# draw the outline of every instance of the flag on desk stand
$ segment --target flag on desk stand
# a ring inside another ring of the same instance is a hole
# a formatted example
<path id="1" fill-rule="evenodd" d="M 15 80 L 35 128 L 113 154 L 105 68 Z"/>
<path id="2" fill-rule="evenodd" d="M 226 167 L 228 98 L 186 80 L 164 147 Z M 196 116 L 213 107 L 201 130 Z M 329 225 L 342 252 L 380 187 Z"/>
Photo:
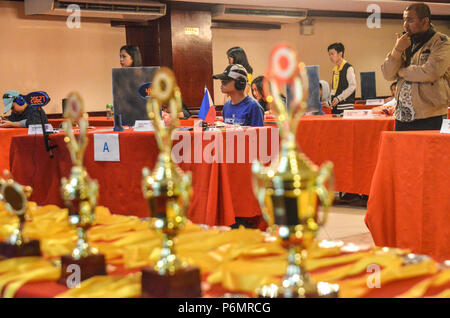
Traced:
<path id="1" fill-rule="evenodd" d="M 211 97 L 208 90 L 205 85 L 205 91 L 201 106 L 197 117 L 205 121 L 209 124 L 214 124 L 216 118 L 216 114 L 214 105 Z"/>

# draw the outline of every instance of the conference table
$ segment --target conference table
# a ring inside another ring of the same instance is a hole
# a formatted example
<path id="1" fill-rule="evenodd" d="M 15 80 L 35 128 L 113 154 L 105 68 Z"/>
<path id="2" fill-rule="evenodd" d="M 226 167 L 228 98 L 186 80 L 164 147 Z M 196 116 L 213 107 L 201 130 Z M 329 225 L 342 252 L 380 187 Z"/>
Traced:
<path id="1" fill-rule="evenodd" d="M 110 126 L 114 126 L 114 122 L 113 118 L 108 118 L 105 116 L 100 116 L 96 117 L 90 117 L 88 118 L 89 124 L 89 126 L 98 127 Z M 62 123 L 65 119 L 66 118 L 52 118 L 47 120 L 52 125 L 54 129 L 60 128 Z"/>
<path id="2" fill-rule="evenodd" d="M 1 175 L 5 169 L 10 169 L 9 158 L 11 141 L 14 136 L 26 135 L 29 131 L 25 128 L 0 128 L 0 171 Z"/>
<path id="3" fill-rule="evenodd" d="M 180 166 L 183 170 L 192 172 L 193 188 L 194 194 L 190 203 L 188 214 L 190 220 L 197 224 L 218 225 L 231 225 L 235 223 L 235 217 L 242 217 L 250 219 L 257 225 L 261 222 L 261 212 L 250 183 L 252 175 L 250 166 L 254 159 L 260 158 L 268 163 L 272 155 L 272 131 L 278 132 L 274 127 L 260 127 L 243 129 L 228 129 L 224 131 L 177 131 L 174 136 L 174 148 L 181 141 L 185 146 L 180 152 Z M 90 177 L 99 181 L 99 204 L 107 207 L 114 213 L 144 217 L 149 217 L 148 207 L 141 190 L 142 168 L 147 167 L 153 169 L 159 152 L 154 132 L 138 132 L 128 129 L 118 133 L 120 149 L 120 162 L 94 160 L 94 134 L 114 133 L 111 128 L 88 130 L 89 143 L 84 158 L 84 164 Z M 63 206 L 60 196 L 60 178 L 69 176 L 71 165 L 70 155 L 64 142 L 65 133 L 58 133 L 50 136 L 51 143 L 57 146 L 53 151 L 54 157 L 50 158 L 42 144 L 42 136 L 19 136 L 12 141 L 10 154 L 11 170 L 16 181 L 34 187 L 31 199 L 41 205 L 52 204 Z M 213 155 L 223 154 L 223 163 Z M 274 145 L 278 146 L 278 133 L 274 137 Z M 274 155 L 276 156 L 279 147 L 274 147 Z M 214 154 L 209 158 L 204 154 Z M 254 149 L 253 153 L 247 150 Z"/>
<path id="4" fill-rule="evenodd" d="M 107 127 L 114 126 L 114 122 L 113 118 L 108 118 L 105 116 L 97 116 L 93 117 L 88 117 L 89 126 L 94 127 Z M 52 125 L 54 129 L 60 128 L 62 124 L 62 122 L 66 119 L 62 118 L 52 118 L 47 120 Z M 194 119 L 180 119 L 180 125 L 183 126 L 192 126 L 194 121 Z"/>
<path id="5" fill-rule="evenodd" d="M 393 130 L 394 123 L 391 118 L 383 117 L 371 119 L 346 119 L 327 116 L 312 116 L 301 118 L 296 137 L 300 148 L 314 163 L 319 165 L 328 160 L 333 161 L 336 180 L 335 191 L 369 194 L 370 183 L 376 163 L 380 133 L 385 130 Z M 251 169 L 252 159 L 247 151 L 245 160 L 241 162 L 192 162 L 183 162 L 179 165 L 183 170 L 192 172 L 194 193 L 188 213 L 192 222 L 210 225 L 232 225 L 236 217 L 246 218 L 256 226 L 263 226 L 259 204 L 254 196 L 251 183 L 252 176 Z M 118 133 L 120 148 L 120 162 L 108 162 L 94 161 L 93 133 L 113 133 L 110 128 L 90 130 L 89 143 L 85 156 L 85 164 L 91 177 L 99 180 L 100 186 L 99 204 L 106 206 L 114 213 L 144 217 L 148 216 L 148 208 L 141 191 L 142 167 L 153 168 L 158 152 L 154 132 L 135 132 L 130 129 Z M 43 146 L 42 136 L 21 136 L 13 138 L 11 146 L 11 171 L 18 182 L 34 187 L 32 199 L 40 204 L 55 204 L 62 206 L 59 189 L 61 177 L 69 176 L 71 160 L 63 140 L 64 133 L 50 135 L 50 141 L 58 147 L 53 150 L 54 158 L 50 159 Z M 273 150 L 278 147 L 278 128 L 268 126 L 263 128 L 253 128 L 236 132 L 243 135 L 252 130 L 268 133 L 261 144 L 257 133 L 257 142 L 251 142 L 248 135 L 244 147 L 248 151 L 250 145 L 258 147 L 256 152 L 260 155 L 259 149 L 264 145 L 270 158 L 275 158 L 278 153 Z M 200 150 L 211 149 L 211 142 L 204 138 Z M 181 131 L 177 134 L 190 135 L 193 150 L 195 132 Z M 222 146 L 224 156 L 237 145 L 226 148 L 226 143 Z M 219 132 L 204 132 L 204 136 L 213 135 Z M 190 121 L 182 121 L 183 125 L 194 124 Z M 263 158 L 267 164 L 272 161 Z M 220 132 L 224 137 L 228 132 Z"/>
<path id="6" fill-rule="evenodd" d="M 377 162 L 380 136 L 383 131 L 393 131 L 395 128 L 395 123 L 392 117 L 379 116 L 374 118 L 360 119 L 332 117 L 330 114 L 323 116 L 305 116 L 300 120 L 296 137 L 300 150 L 304 152 L 315 164 L 320 165 L 327 161 L 331 161 L 334 165 L 334 170 L 336 181 L 335 190 L 340 192 L 364 194 L 369 195 L 372 176 Z"/>
<path id="7" fill-rule="evenodd" d="M 381 104 L 379 105 L 374 105 L 358 104 L 354 104 L 354 109 L 357 110 L 366 110 L 371 109 L 375 107 L 381 106 Z M 322 107 L 322 111 L 326 114 L 331 114 L 331 107 Z"/>
<path id="8" fill-rule="evenodd" d="M 383 132 L 382 135 L 378 161 L 374 174 L 370 192 L 365 221 L 371 233 L 376 245 L 410 248 L 414 253 L 427 254 L 438 260 L 450 259 L 450 134 L 442 134 L 438 131 L 416 131 L 414 132 Z"/>

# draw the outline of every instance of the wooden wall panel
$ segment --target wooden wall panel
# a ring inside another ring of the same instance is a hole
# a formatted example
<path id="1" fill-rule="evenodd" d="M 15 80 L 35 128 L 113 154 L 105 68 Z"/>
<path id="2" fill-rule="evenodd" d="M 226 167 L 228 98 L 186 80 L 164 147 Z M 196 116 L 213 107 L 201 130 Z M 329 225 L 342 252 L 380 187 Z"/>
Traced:
<path id="1" fill-rule="evenodd" d="M 212 47 L 211 14 L 208 9 L 191 8 L 174 4 L 169 4 L 166 16 L 150 22 L 145 26 L 126 25 L 127 45 L 138 45 L 141 51 L 144 66 L 150 66 L 157 65 L 170 67 L 174 72 L 183 97 L 184 103 L 191 109 L 196 109 L 200 107 L 204 92 L 205 84 L 213 97 L 212 62 Z M 185 34 L 185 28 L 198 28 L 198 34 Z"/>

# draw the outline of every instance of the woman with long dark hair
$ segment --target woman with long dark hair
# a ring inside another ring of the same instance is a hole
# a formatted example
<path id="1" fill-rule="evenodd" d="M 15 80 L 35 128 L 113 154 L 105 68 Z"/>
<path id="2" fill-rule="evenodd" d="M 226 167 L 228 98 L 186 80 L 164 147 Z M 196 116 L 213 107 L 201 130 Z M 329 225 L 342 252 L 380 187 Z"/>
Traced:
<path id="1" fill-rule="evenodd" d="M 125 45 L 121 47 L 120 52 L 120 63 L 122 67 L 138 67 L 142 66 L 142 60 L 139 48 L 136 46 L 129 45 Z"/>
<path id="2" fill-rule="evenodd" d="M 270 105 L 269 104 L 263 90 L 263 86 L 264 76 L 259 76 L 255 78 L 251 84 L 251 89 L 253 97 L 255 98 L 262 107 L 263 108 L 265 113 L 271 113 Z M 286 98 L 284 95 L 280 95 L 280 97 L 284 104 L 286 105 Z"/>
<path id="3" fill-rule="evenodd" d="M 238 64 L 242 65 L 246 69 L 248 76 L 248 83 L 250 84 L 252 81 L 253 68 L 250 65 L 247 58 L 245 51 L 240 47 L 233 47 L 227 50 L 227 55 L 230 66 L 232 64 Z"/>

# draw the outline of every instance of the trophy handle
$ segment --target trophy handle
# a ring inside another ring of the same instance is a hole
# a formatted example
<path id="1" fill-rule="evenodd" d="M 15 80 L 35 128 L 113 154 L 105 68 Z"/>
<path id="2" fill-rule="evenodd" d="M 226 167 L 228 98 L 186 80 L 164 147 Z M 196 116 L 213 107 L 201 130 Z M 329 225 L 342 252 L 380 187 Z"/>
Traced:
<path id="1" fill-rule="evenodd" d="M 334 196 L 334 185 L 335 179 L 333 169 L 333 164 L 328 161 L 322 165 L 319 171 L 319 174 L 317 178 L 317 185 L 316 192 L 322 204 L 323 208 L 323 215 L 322 220 L 317 220 L 317 225 L 322 226 L 326 223 L 328 216 L 328 211 L 332 204 Z M 326 185 L 328 182 L 328 188 Z"/>

